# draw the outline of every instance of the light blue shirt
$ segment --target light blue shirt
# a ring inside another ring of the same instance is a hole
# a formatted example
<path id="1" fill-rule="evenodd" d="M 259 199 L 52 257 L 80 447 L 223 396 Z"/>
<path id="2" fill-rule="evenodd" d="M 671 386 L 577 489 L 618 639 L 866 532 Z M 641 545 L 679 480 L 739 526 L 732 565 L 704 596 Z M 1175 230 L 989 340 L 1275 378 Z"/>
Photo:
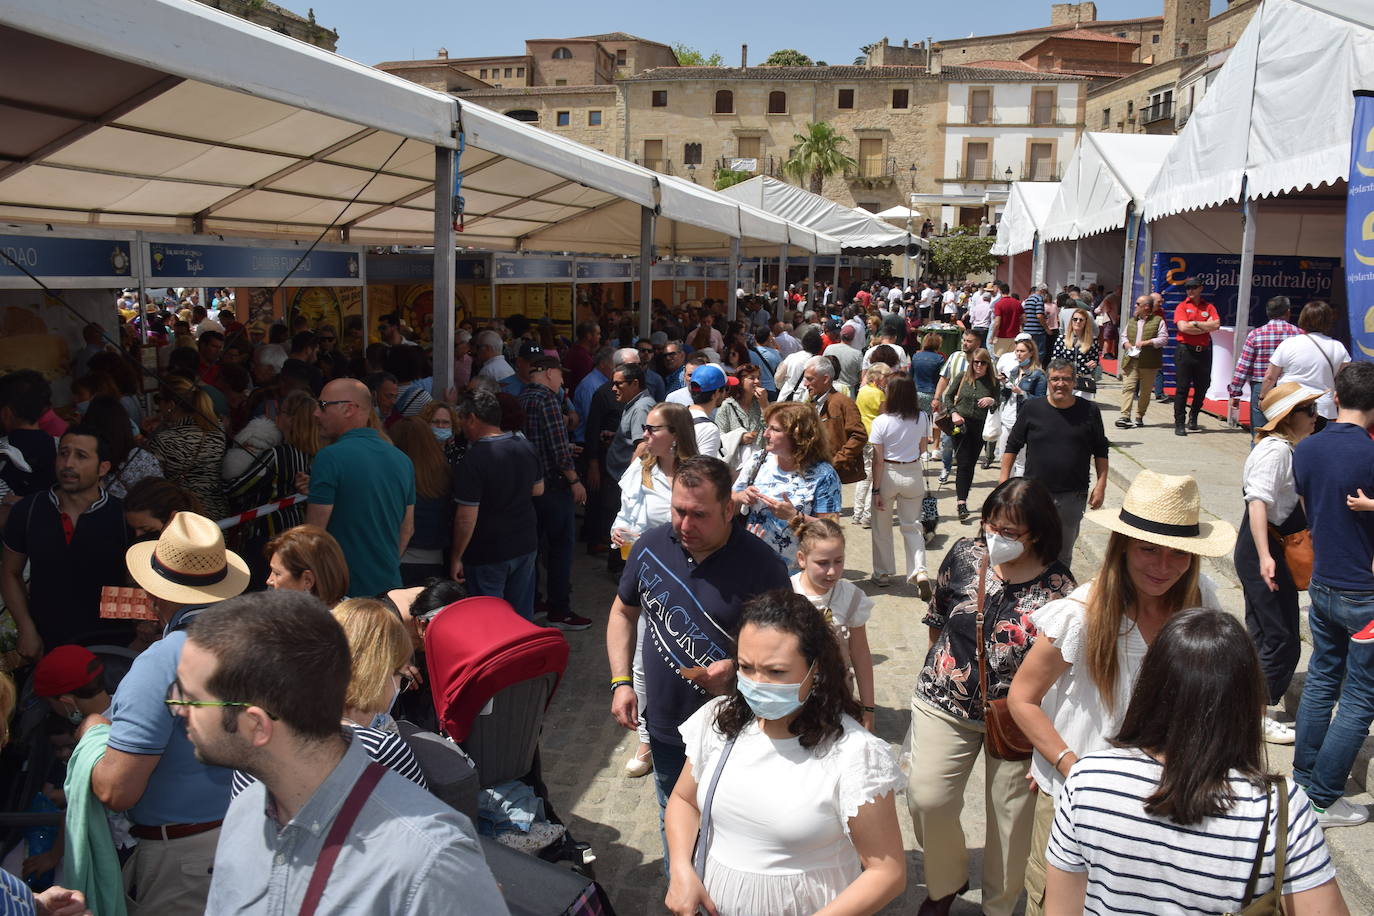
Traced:
<path id="1" fill-rule="evenodd" d="M 204 823 L 223 818 L 229 802 L 232 770 L 204 764 L 195 758 L 193 747 L 186 734 L 184 717 L 174 716 L 164 703 L 169 685 L 175 680 L 180 653 L 187 637 L 180 625 L 202 608 L 190 607 L 181 609 L 170 621 L 167 634 L 137 657 L 113 697 L 108 747 L 135 755 L 161 755 L 149 778 L 145 792 L 128 813 L 135 824 L 151 826 Z"/>
<path id="2" fill-rule="evenodd" d="M 415 784 L 388 769 L 369 796 L 343 842 L 318 905 L 318 913 L 431 914 L 453 916 L 508 916 L 508 910 L 489 868 L 470 820 Z M 328 834 L 350 791 L 371 760 L 360 741 L 352 741 L 347 752 L 311 797 L 284 827 L 275 819 L 275 805 L 262 781 L 254 782 L 232 802 L 221 830 L 206 909 L 207 916 L 246 914 L 257 916 L 293 916 L 300 911 L 305 893 Z"/>
<path id="3" fill-rule="evenodd" d="M 577 426 L 570 434 L 571 441 L 579 443 L 585 443 L 585 426 L 588 418 L 591 402 L 595 392 L 610 380 L 600 370 L 594 367 L 579 383 L 573 394 L 573 407 L 578 416 L 580 421 Z"/>

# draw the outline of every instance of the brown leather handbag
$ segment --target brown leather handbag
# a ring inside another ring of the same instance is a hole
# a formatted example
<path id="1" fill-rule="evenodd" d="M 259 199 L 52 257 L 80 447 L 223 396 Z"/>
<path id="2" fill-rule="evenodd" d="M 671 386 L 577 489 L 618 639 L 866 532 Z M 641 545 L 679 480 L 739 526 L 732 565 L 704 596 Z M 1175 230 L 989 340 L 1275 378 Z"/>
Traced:
<path id="1" fill-rule="evenodd" d="M 1284 560 L 1298 590 L 1307 590 L 1311 579 L 1314 560 L 1313 544 L 1310 530 L 1305 528 L 1287 535 L 1282 535 L 1275 526 L 1269 525 L 1269 532 L 1281 546 Z"/>
<path id="2" fill-rule="evenodd" d="M 984 631 L 985 583 L 988 564 L 986 555 L 979 564 L 977 594 L 976 625 L 977 657 L 985 729 L 985 750 L 994 758 L 1011 761 L 1029 760 L 1033 751 L 1033 746 L 1011 716 L 1006 699 L 989 700 Z"/>

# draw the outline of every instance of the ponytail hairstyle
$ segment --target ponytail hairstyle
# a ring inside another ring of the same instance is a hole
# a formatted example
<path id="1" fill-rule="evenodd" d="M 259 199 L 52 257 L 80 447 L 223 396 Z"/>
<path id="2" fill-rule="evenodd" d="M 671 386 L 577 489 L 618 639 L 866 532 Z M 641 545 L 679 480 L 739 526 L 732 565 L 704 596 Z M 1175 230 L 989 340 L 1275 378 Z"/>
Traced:
<path id="1" fill-rule="evenodd" d="M 843 530 L 834 520 L 823 518 L 807 519 L 799 513 L 789 522 L 789 527 L 798 543 L 797 552 L 807 555 L 817 544 L 825 540 L 839 539 L 842 545 L 846 542 Z"/>

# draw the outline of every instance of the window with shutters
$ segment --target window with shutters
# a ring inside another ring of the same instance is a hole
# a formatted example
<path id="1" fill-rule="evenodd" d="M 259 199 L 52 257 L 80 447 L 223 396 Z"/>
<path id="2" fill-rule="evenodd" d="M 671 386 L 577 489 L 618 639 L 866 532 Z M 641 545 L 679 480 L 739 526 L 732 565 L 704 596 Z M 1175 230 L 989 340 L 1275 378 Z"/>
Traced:
<path id="1" fill-rule="evenodd" d="M 782 91 L 770 91 L 768 98 L 768 114 L 785 114 L 787 111 L 787 102 L 786 93 Z"/>
<path id="2" fill-rule="evenodd" d="M 714 113 L 719 114 L 730 114 L 734 113 L 733 94 L 731 90 L 722 89 L 715 92 Z"/>

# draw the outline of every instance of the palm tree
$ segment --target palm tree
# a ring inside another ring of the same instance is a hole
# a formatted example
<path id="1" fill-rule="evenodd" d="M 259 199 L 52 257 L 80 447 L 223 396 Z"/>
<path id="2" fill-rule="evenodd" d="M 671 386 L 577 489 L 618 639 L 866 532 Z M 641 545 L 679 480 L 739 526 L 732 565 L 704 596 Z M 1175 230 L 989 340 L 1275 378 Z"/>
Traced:
<path id="1" fill-rule="evenodd" d="M 820 194 L 825 178 L 855 166 L 855 160 L 843 153 L 839 147 L 849 141 L 839 134 L 826 122 L 808 123 L 806 134 L 795 134 L 794 138 L 797 142 L 790 157 L 783 165 L 783 175 L 799 184 L 806 183 L 811 192 Z"/>

